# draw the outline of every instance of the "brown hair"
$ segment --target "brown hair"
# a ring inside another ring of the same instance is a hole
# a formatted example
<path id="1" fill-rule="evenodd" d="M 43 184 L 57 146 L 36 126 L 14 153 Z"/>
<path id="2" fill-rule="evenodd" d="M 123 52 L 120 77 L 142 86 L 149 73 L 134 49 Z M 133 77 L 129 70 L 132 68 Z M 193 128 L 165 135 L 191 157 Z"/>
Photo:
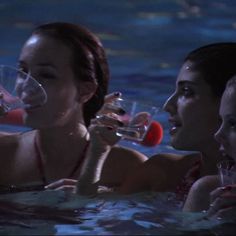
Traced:
<path id="1" fill-rule="evenodd" d="M 184 61 L 191 61 L 193 64 L 192 69 L 200 72 L 203 78 L 210 86 L 214 95 L 217 97 L 221 97 L 225 88 L 227 82 L 232 76 L 236 74 L 236 42 L 222 42 L 220 43 L 216 43 L 203 46 L 194 50 L 188 54 Z"/>
<path id="2" fill-rule="evenodd" d="M 87 126 L 90 124 L 90 120 L 95 117 L 96 112 L 100 109 L 103 104 L 105 95 L 107 94 L 109 77 L 109 70 L 106 56 L 105 51 L 99 39 L 91 32 L 87 29 L 81 26 L 69 23 L 61 22 L 55 22 L 41 25 L 34 30 L 32 34 L 37 34 L 44 35 L 48 36 L 60 41 L 70 48 L 73 56 L 72 61 L 72 66 L 73 70 L 77 76 L 78 81 L 95 81 L 98 85 L 97 89 L 93 97 L 84 105 L 83 110 L 85 123 Z"/>

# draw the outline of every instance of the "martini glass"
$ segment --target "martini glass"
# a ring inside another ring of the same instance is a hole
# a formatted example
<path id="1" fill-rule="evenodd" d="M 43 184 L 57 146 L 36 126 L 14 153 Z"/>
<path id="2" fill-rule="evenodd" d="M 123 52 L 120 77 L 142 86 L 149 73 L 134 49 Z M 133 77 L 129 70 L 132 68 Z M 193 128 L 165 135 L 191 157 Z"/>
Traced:
<path id="1" fill-rule="evenodd" d="M 30 74 L 31 73 L 26 73 L 16 68 L 9 66 L 4 65 L 0 65 L 0 115 L 11 111 L 19 108 L 23 109 L 28 108 L 32 108 L 44 105 L 47 100 L 47 95 L 44 89 L 41 84 L 36 81 Z"/>

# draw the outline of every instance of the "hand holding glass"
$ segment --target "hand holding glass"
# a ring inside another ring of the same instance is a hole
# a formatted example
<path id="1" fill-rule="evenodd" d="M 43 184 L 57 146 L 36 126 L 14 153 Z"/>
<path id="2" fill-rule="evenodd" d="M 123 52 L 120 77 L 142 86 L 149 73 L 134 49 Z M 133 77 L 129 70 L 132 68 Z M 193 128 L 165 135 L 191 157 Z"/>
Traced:
<path id="1" fill-rule="evenodd" d="M 220 180 L 221 186 L 231 185 L 232 184 L 236 184 L 236 165 L 234 161 L 232 160 L 223 160 L 217 164 Z"/>
<path id="2" fill-rule="evenodd" d="M 31 73 L 26 73 L 13 67 L 9 66 L 1 65 L 0 68 L 0 115 L 11 111 L 12 110 L 21 108 L 23 109 L 32 108 L 36 107 L 41 106 L 46 103 L 47 99 L 47 95 L 42 85 L 37 82 L 30 74 Z"/>
<path id="3" fill-rule="evenodd" d="M 154 116 L 158 110 L 156 107 L 134 101 L 130 101 L 125 99 L 118 99 L 113 102 L 113 105 L 124 111 L 124 115 L 118 115 L 117 117 L 123 124 L 122 126 L 118 126 L 116 132 L 117 135 L 125 139 L 133 141 L 139 142 L 143 141 L 144 138 L 152 121 Z"/>

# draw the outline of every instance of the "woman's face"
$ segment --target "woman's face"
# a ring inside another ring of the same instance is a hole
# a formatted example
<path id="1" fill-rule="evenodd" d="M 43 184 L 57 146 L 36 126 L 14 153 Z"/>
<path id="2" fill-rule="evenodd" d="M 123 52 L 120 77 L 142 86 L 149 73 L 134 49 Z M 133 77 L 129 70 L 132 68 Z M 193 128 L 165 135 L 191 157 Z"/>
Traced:
<path id="1" fill-rule="evenodd" d="M 210 87 L 204 80 L 199 72 L 193 71 L 191 69 L 192 63 L 188 61 L 183 64 L 176 81 L 176 90 L 165 103 L 164 108 L 170 115 L 169 119 L 170 127 L 171 144 L 174 148 L 182 150 L 201 151 L 208 145 L 215 143 L 214 138 L 214 134 L 217 129 L 219 121 L 218 117 L 219 101 L 213 95 Z"/>
<path id="2" fill-rule="evenodd" d="M 222 120 L 221 126 L 215 135 L 216 140 L 220 143 L 220 150 L 232 158 L 236 161 L 236 89 L 232 87 L 226 89 L 224 93 L 221 101 L 220 110 L 220 116 Z"/>
<path id="3" fill-rule="evenodd" d="M 78 93 L 75 82 L 75 75 L 72 70 L 71 63 L 71 50 L 59 41 L 52 38 L 38 35 L 32 35 L 27 41 L 23 47 L 19 59 L 19 68 L 24 71 L 31 74 L 39 83 L 41 83 L 47 94 L 47 103 L 41 107 L 33 109 L 27 109 L 25 113 L 25 119 L 26 125 L 36 128 L 62 125 L 69 121 L 73 115 L 74 115 L 78 112 Z"/>

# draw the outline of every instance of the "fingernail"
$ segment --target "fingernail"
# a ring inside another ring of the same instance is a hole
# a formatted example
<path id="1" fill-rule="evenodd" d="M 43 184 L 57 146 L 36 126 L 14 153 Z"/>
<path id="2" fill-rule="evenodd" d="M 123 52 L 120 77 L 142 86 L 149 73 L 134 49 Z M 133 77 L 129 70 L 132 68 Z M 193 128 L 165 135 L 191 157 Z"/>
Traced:
<path id="1" fill-rule="evenodd" d="M 230 191 L 232 188 L 232 186 L 228 185 L 221 188 L 223 191 Z"/>
<path id="2" fill-rule="evenodd" d="M 121 96 L 121 93 L 119 92 L 114 92 L 114 96 L 119 97 Z"/>
<path id="3" fill-rule="evenodd" d="M 125 110 L 124 110 L 120 108 L 118 112 L 120 116 L 121 115 L 124 115 L 126 113 Z"/>
<path id="4" fill-rule="evenodd" d="M 107 127 L 108 130 L 113 130 L 113 127 Z"/>
<path id="5" fill-rule="evenodd" d="M 124 123 L 120 121 L 117 121 L 118 125 L 120 126 L 124 126 Z"/>

